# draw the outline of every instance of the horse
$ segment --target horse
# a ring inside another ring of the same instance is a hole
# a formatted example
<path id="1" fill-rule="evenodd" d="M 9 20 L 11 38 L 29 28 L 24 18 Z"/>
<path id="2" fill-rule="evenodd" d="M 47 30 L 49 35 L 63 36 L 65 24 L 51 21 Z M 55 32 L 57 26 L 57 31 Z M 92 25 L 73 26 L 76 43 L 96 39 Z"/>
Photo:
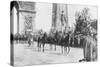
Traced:
<path id="1" fill-rule="evenodd" d="M 61 43 L 61 49 L 63 55 L 63 52 L 67 52 L 67 55 L 69 53 L 70 49 L 70 35 L 68 33 L 67 35 L 63 35 L 61 38 L 60 45 Z"/>
<path id="2" fill-rule="evenodd" d="M 40 47 L 40 51 L 42 46 L 43 47 L 42 51 L 44 52 L 45 43 L 47 42 L 46 38 L 47 40 L 47 34 L 45 32 L 44 34 L 38 37 L 38 42 L 37 40 L 38 44 L 38 51 Z"/>
<path id="3" fill-rule="evenodd" d="M 37 39 L 37 43 L 38 51 L 42 50 L 41 49 L 42 38 L 43 36 L 44 35 L 40 34 Z"/>
<path id="4" fill-rule="evenodd" d="M 57 31 L 56 32 L 53 39 L 54 40 L 55 50 L 56 52 L 56 45 L 59 44 L 60 36 Z"/>
<path id="5" fill-rule="evenodd" d="M 47 39 L 47 43 L 49 43 L 50 49 L 51 50 L 52 50 L 52 46 L 55 42 L 55 41 L 54 37 L 50 36 L 48 36 Z"/>

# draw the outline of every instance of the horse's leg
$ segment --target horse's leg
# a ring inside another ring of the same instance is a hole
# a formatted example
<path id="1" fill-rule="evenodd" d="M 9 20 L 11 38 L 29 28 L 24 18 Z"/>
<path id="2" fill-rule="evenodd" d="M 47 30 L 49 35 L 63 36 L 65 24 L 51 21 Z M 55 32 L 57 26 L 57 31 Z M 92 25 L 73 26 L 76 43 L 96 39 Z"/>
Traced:
<path id="1" fill-rule="evenodd" d="M 42 51 L 44 52 L 44 49 L 45 43 L 43 43 L 43 47 Z"/>
<path id="2" fill-rule="evenodd" d="M 28 47 L 30 47 L 30 43 L 27 44 L 29 44 Z"/>
<path id="3" fill-rule="evenodd" d="M 52 50 L 52 44 L 50 44 L 50 50 Z"/>
<path id="4" fill-rule="evenodd" d="M 42 43 L 40 41 L 39 46 L 39 51 L 41 51 L 41 47 Z"/>
<path id="5" fill-rule="evenodd" d="M 61 52 L 63 55 L 63 46 L 61 46 Z"/>
<path id="6" fill-rule="evenodd" d="M 74 41 L 74 37 L 72 40 L 72 44 L 74 48 L 75 46 Z"/>
<path id="7" fill-rule="evenodd" d="M 31 46 L 31 42 L 29 42 L 29 48 Z"/>
<path id="8" fill-rule="evenodd" d="M 67 46 L 68 50 L 67 54 L 69 54 L 70 50 L 70 39 L 67 44 L 69 44 Z"/>
<path id="9" fill-rule="evenodd" d="M 37 42 L 38 52 L 40 48 L 39 42 Z"/>
<path id="10" fill-rule="evenodd" d="M 69 45 L 68 48 L 67 46 L 68 50 L 67 54 L 69 54 L 70 50 L 70 49 Z"/>
<path id="11" fill-rule="evenodd" d="M 67 47 L 65 45 L 64 50 L 65 55 L 67 52 Z"/>
<path id="12" fill-rule="evenodd" d="M 32 41 L 30 39 L 30 47 L 32 45 Z"/>
<path id="13" fill-rule="evenodd" d="M 56 43 L 55 45 L 55 52 L 56 50 Z"/>
<path id="14" fill-rule="evenodd" d="M 35 46 L 39 47 L 39 42 L 37 40 L 37 45 Z"/>
<path id="15" fill-rule="evenodd" d="M 65 45 L 63 48 L 64 53 L 65 55 L 66 49 Z"/>

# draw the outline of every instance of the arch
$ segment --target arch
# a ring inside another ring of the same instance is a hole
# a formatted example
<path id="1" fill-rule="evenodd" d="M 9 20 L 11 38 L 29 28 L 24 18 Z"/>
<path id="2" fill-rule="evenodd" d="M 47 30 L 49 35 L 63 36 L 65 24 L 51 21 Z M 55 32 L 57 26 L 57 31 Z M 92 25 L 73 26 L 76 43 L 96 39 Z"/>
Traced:
<path id="1" fill-rule="evenodd" d="M 12 10 L 14 6 L 15 6 L 15 7 L 17 10 L 18 12 L 19 6 L 17 1 L 11 1 L 10 6 L 10 10 Z"/>

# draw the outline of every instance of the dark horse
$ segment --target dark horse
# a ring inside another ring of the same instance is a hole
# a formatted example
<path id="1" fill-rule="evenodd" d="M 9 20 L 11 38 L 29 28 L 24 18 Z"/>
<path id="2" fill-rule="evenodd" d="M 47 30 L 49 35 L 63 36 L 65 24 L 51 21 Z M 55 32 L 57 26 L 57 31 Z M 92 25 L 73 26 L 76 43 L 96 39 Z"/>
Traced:
<path id="1" fill-rule="evenodd" d="M 41 47 L 43 47 L 42 51 L 44 52 L 44 50 L 45 44 L 47 40 L 46 41 L 47 37 L 47 34 L 45 32 L 44 34 L 39 36 L 37 41 L 38 45 L 37 44 L 38 50 L 39 52 L 41 49 Z"/>
<path id="2" fill-rule="evenodd" d="M 65 50 L 68 54 L 70 50 L 70 43 L 69 45 L 70 41 L 70 35 L 69 34 L 60 36 L 56 31 L 56 33 L 54 37 L 50 37 L 49 35 L 49 38 L 45 32 L 44 34 L 39 36 L 37 42 L 38 51 L 40 51 L 41 49 L 41 47 L 43 47 L 42 50 L 44 52 L 44 48 L 46 43 L 50 43 L 49 44 L 52 49 L 52 44 L 56 45 L 55 46 L 54 50 L 55 49 L 56 51 L 56 47 L 57 45 L 61 46 L 62 52 L 62 54 Z"/>
<path id="3" fill-rule="evenodd" d="M 67 35 L 63 35 L 60 40 L 59 45 L 61 45 L 62 53 L 63 55 L 64 52 L 68 52 L 66 53 L 68 54 L 70 50 L 70 35 L 68 33 Z"/>

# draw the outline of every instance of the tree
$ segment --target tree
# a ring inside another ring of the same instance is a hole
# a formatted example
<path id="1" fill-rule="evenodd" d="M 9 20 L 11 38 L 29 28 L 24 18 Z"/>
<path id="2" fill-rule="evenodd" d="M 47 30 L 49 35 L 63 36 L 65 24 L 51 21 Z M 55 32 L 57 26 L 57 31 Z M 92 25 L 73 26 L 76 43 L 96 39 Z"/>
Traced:
<path id="1" fill-rule="evenodd" d="M 79 34 L 86 35 L 90 34 L 89 25 L 90 27 L 90 19 L 91 21 L 89 13 L 89 8 L 85 8 L 80 12 L 76 12 L 75 16 L 76 24 L 75 34 Z"/>

